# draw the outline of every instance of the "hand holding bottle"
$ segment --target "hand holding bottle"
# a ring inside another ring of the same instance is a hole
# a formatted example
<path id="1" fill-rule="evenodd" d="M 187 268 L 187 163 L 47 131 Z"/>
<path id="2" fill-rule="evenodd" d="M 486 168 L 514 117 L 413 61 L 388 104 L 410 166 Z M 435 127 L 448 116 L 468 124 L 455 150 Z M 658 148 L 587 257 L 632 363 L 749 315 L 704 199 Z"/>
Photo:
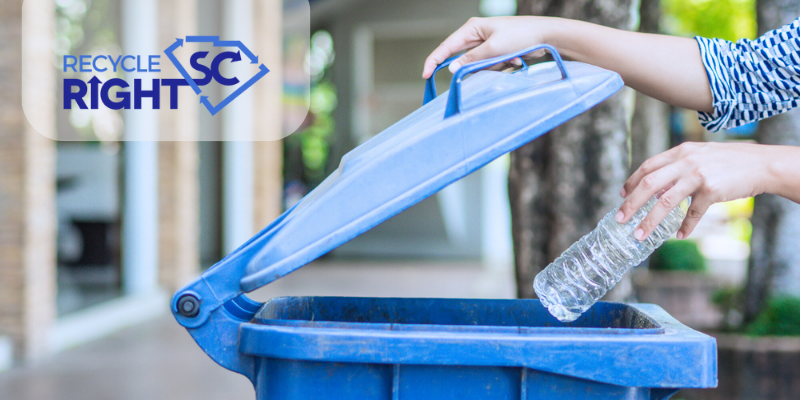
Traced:
<path id="1" fill-rule="evenodd" d="M 689 236 L 710 205 L 714 203 L 749 197 L 765 192 L 780 195 L 800 203 L 800 148 L 791 146 L 777 146 L 743 143 L 695 143 L 687 142 L 646 160 L 631 176 L 624 185 L 620 195 L 626 198 L 615 218 L 619 222 L 625 222 L 654 195 L 662 192 L 656 205 L 634 232 L 634 237 L 639 240 L 647 238 L 670 211 L 684 199 L 692 195 L 692 203 L 677 235 L 679 239 Z"/>

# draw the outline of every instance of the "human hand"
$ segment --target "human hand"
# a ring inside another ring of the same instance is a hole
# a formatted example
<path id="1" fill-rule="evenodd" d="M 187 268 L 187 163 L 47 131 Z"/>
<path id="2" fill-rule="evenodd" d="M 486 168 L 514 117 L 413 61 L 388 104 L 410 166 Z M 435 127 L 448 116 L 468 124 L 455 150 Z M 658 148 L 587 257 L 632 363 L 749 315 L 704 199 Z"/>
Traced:
<path id="1" fill-rule="evenodd" d="M 472 18 L 452 34 L 433 51 L 425 60 L 422 77 L 426 79 L 430 77 L 435 67 L 454 54 L 465 49 L 471 49 L 449 65 L 450 72 L 455 72 L 463 65 L 473 62 L 521 50 L 536 45 L 546 43 L 546 33 L 551 23 L 548 18 L 527 16 L 521 17 Z M 541 57 L 546 53 L 543 49 L 527 55 L 531 57 Z M 510 63 L 519 66 L 519 59 L 514 59 Z"/>
<path id="2" fill-rule="evenodd" d="M 685 218 L 677 234 L 677 239 L 683 239 L 691 233 L 710 205 L 714 203 L 749 197 L 765 192 L 771 177 L 768 168 L 771 146 L 741 143 L 695 143 L 687 142 L 646 160 L 631 176 L 625 183 L 620 195 L 626 198 L 616 216 L 616 220 L 621 223 L 627 222 L 635 212 L 656 194 L 661 193 L 657 203 L 634 232 L 634 237 L 641 241 L 648 237 L 663 219 L 688 196 L 692 196 L 692 201 Z"/>
<path id="3" fill-rule="evenodd" d="M 449 57 L 465 49 L 471 49 L 450 64 L 450 71 L 454 72 L 465 64 L 526 49 L 541 44 L 548 44 L 557 49 L 563 59 L 587 63 L 616 72 L 623 78 L 625 84 L 640 92 L 675 106 L 713 113 L 713 101 L 707 74 L 695 39 L 633 32 L 605 27 L 591 23 L 561 18 L 533 16 L 516 16 L 512 17 L 472 18 L 440 44 L 425 60 L 422 77 L 428 79 L 436 67 Z M 537 50 L 524 57 L 540 57 L 545 54 L 545 50 Z M 504 64 L 520 65 L 520 60 L 516 58 Z M 502 69 L 504 63 L 488 69 Z"/>

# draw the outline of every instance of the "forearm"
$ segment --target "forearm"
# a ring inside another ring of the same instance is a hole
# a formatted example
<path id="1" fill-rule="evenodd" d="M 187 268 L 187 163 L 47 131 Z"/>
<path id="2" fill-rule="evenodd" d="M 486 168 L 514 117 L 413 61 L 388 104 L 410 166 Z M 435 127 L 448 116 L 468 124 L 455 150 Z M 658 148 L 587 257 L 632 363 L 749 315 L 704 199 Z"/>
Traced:
<path id="1" fill-rule="evenodd" d="M 619 73 L 627 85 L 645 94 L 673 105 L 690 109 L 709 112 L 713 111 L 711 90 L 697 43 L 694 39 L 625 31 L 579 21 L 556 18 L 540 18 L 539 22 L 545 25 L 545 42 L 556 47 L 565 58 L 593 64 Z"/>
<path id="2" fill-rule="evenodd" d="M 792 146 L 764 146 L 765 151 L 762 157 L 767 168 L 766 185 L 766 192 L 782 196 L 795 202 L 800 203 L 800 147 Z"/>

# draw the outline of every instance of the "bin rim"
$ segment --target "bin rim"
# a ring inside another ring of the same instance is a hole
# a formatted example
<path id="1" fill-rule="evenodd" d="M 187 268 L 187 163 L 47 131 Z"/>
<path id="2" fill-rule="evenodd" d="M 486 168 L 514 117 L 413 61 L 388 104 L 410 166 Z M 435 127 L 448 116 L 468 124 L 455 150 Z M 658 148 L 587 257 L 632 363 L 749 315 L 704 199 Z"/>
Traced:
<path id="1" fill-rule="evenodd" d="M 272 298 L 264 303 L 249 322 L 257 324 L 303 328 L 414 331 L 454 331 L 481 334 L 534 334 L 625 335 L 642 335 L 665 334 L 666 328 L 655 318 L 638 308 L 625 303 L 600 301 L 577 320 L 566 323 L 559 321 L 551 315 L 538 299 L 496 299 L 450 298 L 324 296 L 281 296 Z M 484 314 L 487 310 L 503 310 L 499 312 Z M 425 313 L 422 309 L 437 310 Z M 621 324 L 629 324 L 625 326 L 608 326 Z M 448 317 L 442 319 L 443 313 Z"/>
<path id="2" fill-rule="evenodd" d="M 665 331 L 659 334 L 615 335 L 546 332 L 529 334 L 508 332 L 470 332 L 431 330 L 403 330 L 347 329 L 318 326 L 295 326 L 250 322 L 242 324 L 239 331 L 238 351 L 251 357 L 321 362 L 373 364 L 419 365 L 520 367 L 623 386 L 661 388 L 707 388 L 717 386 L 716 361 L 716 342 L 714 338 L 686 327 L 655 304 L 630 304 L 635 308 L 656 319 Z"/>
<path id="3" fill-rule="evenodd" d="M 280 326 L 296 328 L 329 329 L 338 329 L 372 331 L 423 332 L 453 332 L 474 334 L 499 335 L 620 335 L 653 335 L 667 333 L 664 327 L 651 328 L 586 328 L 552 327 L 501 326 L 487 325 L 422 324 L 363 322 L 308 321 L 304 320 L 278 319 L 260 320 L 249 321 L 261 325 Z"/>

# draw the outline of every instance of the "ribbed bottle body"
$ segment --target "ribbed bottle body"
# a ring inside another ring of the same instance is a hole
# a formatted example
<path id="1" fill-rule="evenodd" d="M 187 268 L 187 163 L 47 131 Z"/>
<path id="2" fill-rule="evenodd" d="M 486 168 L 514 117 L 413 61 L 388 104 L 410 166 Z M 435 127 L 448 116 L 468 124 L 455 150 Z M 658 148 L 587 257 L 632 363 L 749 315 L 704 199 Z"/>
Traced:
<path id="1" fill-rule="evenodd" d="M 625 224 L 616 223 L 615 216 L 618 209 L 612 210 L 600 221 L 595 229 L 576 242 L 535 277 L 534 288 L 543 305 L 548 308 L 549 312 L 562 322 L 574 321 L 619 282 L 627 270 L 641 263 L 658 247 L 680 228 L 688 203 L 688 199 L 672 210 L 649 237 L 643 241 L 634 239 L 633 232 L 657 202 L 657 198 L 653 197 Z"/>

